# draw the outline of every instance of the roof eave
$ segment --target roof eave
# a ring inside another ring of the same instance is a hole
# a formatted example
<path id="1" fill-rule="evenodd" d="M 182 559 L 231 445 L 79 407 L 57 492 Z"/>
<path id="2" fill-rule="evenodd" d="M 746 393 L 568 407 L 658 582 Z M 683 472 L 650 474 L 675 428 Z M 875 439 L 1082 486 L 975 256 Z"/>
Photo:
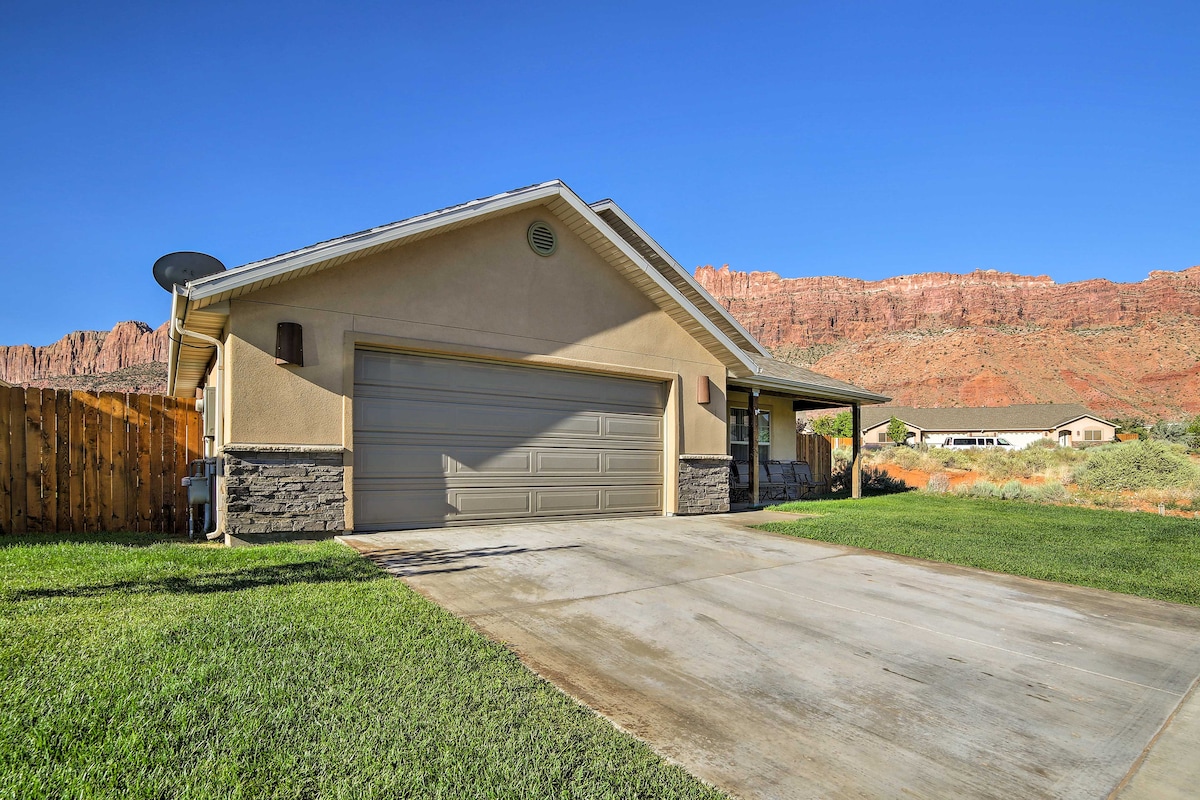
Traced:
<path id="1" fill-rule="evenodd" d="M 726 363 L 726 367 L 745 372 L 747 376 L 757 375 L 759 369 L 746 353 L 738 346 L 705 314 L 689 300 L 634 249 L 632 245 L 620 236 L 607 236 L 610 241 L 676 303 L 688 312 L 691 317 L 727 351 L 734 363 Z M 595 210 L 572 191 L 568 189 L 560 195 L 594 226 L 602 230 L 611 230 Z"/>
<path id="2" fill-rule="evenodd" d="M 1095 420 L 1103 424 L 1116 426 L 1114 424 L 1095 415 L 1089 414 L 1081 414 L 1061 422 L 1055 423 L 1053 427 L 1058 428 L 1071 424 L 1081 419 L 1087 418 Z"/>
<path id="3" fill-rule="evenodd" d="M 557 195 L 588 223 L 594 227 L 636 267 L 715 341 L 724 354 L 721 360 L 732 373 L 740 377 L 757 375 L 758 369 L 746 352 L 731 340 L 714 322 L 641 256 L 628 241 L 614 234 L 598 213 L 564 183 L 556 180 L 392 224 L 300 250 L 189 282 L 185 288 L 187 309 L 195 310 L 237 296 L 240 290 L 249 290 L 274 279 L 286 280 L 287 274 L 350 255 L 360 250 L 387 245 L 399 246 L 407 238 L 431 232 L 439 228 L 469 222 L 472 218 L 541 203 Z M 178 349 L 173 350 L 173 363 L 178 361 Z"/>
<path id="4" fill-rule="evenodd" d="M 797 381 L 765 377 L 758 375 L 747 378 L 735 378 L 736 385 L 765 390 L 789 393 L 823 400 L 842 401 L 847 405 L 874 405 L 888 402 L 891 398 L 866 391 L 859 392 L 844 390 Z"/>
<path id="5" fill-rule="evenodd" d="M 559 181 L 553 181 L 484 200 L 476 204 L 418 216 L 411 221 L 394 224 L 336 240 L 326 245 L 320 244 L 258 262 L 253 262 L 228 272 L 220 273 L 187 284 L 188 298 L 201 308 L 222 295 L 279 277 L 300 269 L 344 256 L 369 247 L 400 243 L 403 239 L 480 216 L 539 202 L 547 198 L 562 194 L 566 186 Z"/>
<path id="6" fill-rule="evenodd" d="M 612 199 L 605 199 L 590 205 L 593 210 L 610 210 L 616 214 L 652 248 L 657 252 L 672 269 L 707 301 L 716 313 L 729 323 L 755 347 L 759 355 L 770 357 L 772 354 L 751 334 L 709 293 L 660 245 L 650 236 Z"/>
<path id="7" fill-rule="evenodd" d="M 168 359 L 168 371 L 166 392 L 168 396 L 174 396 L 178 375 L 177 367 L 180 347 L 180 342 L 174 329 L 176 320 L 181 318 L 181 303 L 186 309 L 187 298 L 175 288 L 172 292 L 172 302 L 168 333 L 169 346 Z"/>

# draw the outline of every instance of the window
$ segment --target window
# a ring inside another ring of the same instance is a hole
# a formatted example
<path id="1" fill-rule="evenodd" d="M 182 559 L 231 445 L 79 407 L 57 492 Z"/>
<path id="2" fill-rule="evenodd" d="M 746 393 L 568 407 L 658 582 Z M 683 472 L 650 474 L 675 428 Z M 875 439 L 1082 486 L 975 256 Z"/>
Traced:
<path id="1" fill-rule="evenodd" d="M 731 409 L 730 428 L 730 454 L 735 461 L 749 461 L 749 422 L 747 409 Z M 759 417 L 759 456 L 761 462 L 769 459 L 771 430 L 770 417 L 770 412 L 760 410 Z"/>
<path id="2" fill-rule="evenodd" d="M 1085 429 L 1083 432 L 1084 441 L 1095 441 L 1097 442 L 1102 440 L 1102 429 Z"/>
<path id="3" fill-rule="evenodd" d="M 886 443 L 890 440 L 886 431 L 880 431 L 877 435 L 877 441 L 880 443 Z"/>

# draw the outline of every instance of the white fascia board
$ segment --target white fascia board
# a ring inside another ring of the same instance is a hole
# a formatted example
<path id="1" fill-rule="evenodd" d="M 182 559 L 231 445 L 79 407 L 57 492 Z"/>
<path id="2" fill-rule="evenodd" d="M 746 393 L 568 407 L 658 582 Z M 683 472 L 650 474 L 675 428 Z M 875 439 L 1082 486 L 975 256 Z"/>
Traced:
<path id="1" fill-rule="evenodd" d="M 865 391 L 859 392 L 838 389 L 795 381 L 767 378 L 757 376 L 747 379 L 735 379 L 734 383 L 749 384 L 754 388 L 804 395 L 825 400 L 842 401 L 870 405 L 888 402 L 891 398 Z"/>
<path id="2" fill-rule="evenodd" d="M 654 250 L 694 289 L 710 303 L 711 307 L 727 321 L 750 342 L 754 345 L 760 355 L 769 357 L 773 355 L 752 335 L 710 294 L 661 246 L 651 237 L 625 212 L 611 198 L 597 202 L 591 206 L 595 211 L 610 210 L 614 213 Z"/>
<path id="3" fill-rule="evenodd" d="M 179 319 L 182 312 L 181 304 L 185 308 L 187 301 L 185 296 L 176 289 L 172 289 L 172 303 L 168 334 L 169 345 L 168 364 L 168 374 L 166 392 L 167 396 L 174 396 L 174 393 L 178 375 L 178 362 L 180 347 L 180 341 L 176 337 L 174 328 L 176 319 Z"/>
<path id="4" fill-rule="evenodd" d="M 889 419 L 881 421 L 870 426 L 865 426 L 860 430 L 863 434 L 873 429 L 890 425 L 890 417 Z M 906 422 L 903 418 L 897 418 L 907 426 L 923 433 L 930 433 L 932 432 L 911 423 Z"/>
<path id="5" fill-rule="evenodd" d="M 187 283 L 188 298 L 194 302 L 279 276 L 370 247 L 395 241 L 484 214 L 535 202 L 562 193 L 566 186 L 559 181 L 554 181 L 442 211 L 433 212 L 332 242 L 326 245 L 319 244 L 290 254 L 286 254 Z"/>
<path id="6" fill-rule="evenodd" d="M 1114 423 L 1109 422 L 1093 415 L 1086 414 L 1084 415 L 1079 415 L 1073 418 L 1055 424 L 1054 427 L 1059 428 L 1073 423 L 1082 419 L 1090 419 L 1105 425 L 1112 425 L 1115 427 Z"/>
<path id="7" fill-rule="evenodd" d="M 563 198 L 586 220 L 604 234 L 607 239 L 625 255 L 665 293 L 682 308 L 726 349 L 747 369 L 751 376 L 755 376 L 760 372 L 757 364 L 700 310 L 689 300 L 664 276 L 641 256 L 631 244 L 615 233 L 599 216 L 594 209 L 573 192 L 564 186 Z"/>

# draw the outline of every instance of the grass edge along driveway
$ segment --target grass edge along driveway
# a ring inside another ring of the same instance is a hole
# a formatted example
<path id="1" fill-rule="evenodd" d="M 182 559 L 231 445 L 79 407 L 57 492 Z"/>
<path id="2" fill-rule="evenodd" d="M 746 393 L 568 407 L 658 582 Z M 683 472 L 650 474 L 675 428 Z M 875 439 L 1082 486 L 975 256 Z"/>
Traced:
<path id="1" fill-rule="evenodd" d="M 764 530 L 822 541 L 1038 579 L 1085 586 L 1173 602 L 1200 605 L 1200 520 L 1015 501 L 974 499 L 910 492 L 852 500 L 800 501 L 777 506 L 773 509 L 819 516 L 756 526 Z"/>
<path id="2" fill-rule="evenodd" d="M 489 640 L 343 545 L 334 542 L 232 549 L 187 544 L 71 543 L 42 538 L 0 542 L 0 798 L 75 797 L 98 798 L 410 798 L 715 798 L 724 797 L 528 671 L 511 651 Z"/>

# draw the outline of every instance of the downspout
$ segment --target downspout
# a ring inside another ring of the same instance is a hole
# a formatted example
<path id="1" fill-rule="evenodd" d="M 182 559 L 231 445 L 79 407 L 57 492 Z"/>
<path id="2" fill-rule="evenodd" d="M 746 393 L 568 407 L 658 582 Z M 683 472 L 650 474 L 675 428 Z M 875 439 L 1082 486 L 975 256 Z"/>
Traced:
<path id="1" fill-rule="evenodd" d="M 222 495 L 223 469 L 222 461 L 223 443 L 223 343 L 217 339 L 201 333 L 185 329 L 180 317 L 173 317 L 173 330 L 180 336 L 180 347 L 184 346 L 181 338 L 186 335 L 213 345 L 216 351 L 215 378 L 215 391 L 214 456 L 217 460 L 214 497 L 217 501 L 213 510 L 215 522 L 214 532 L 206 534 L 207 539 L 214 540 L 224 536 L 223 526 L 224 520 L 220 512 L 219 499 Z"/>

